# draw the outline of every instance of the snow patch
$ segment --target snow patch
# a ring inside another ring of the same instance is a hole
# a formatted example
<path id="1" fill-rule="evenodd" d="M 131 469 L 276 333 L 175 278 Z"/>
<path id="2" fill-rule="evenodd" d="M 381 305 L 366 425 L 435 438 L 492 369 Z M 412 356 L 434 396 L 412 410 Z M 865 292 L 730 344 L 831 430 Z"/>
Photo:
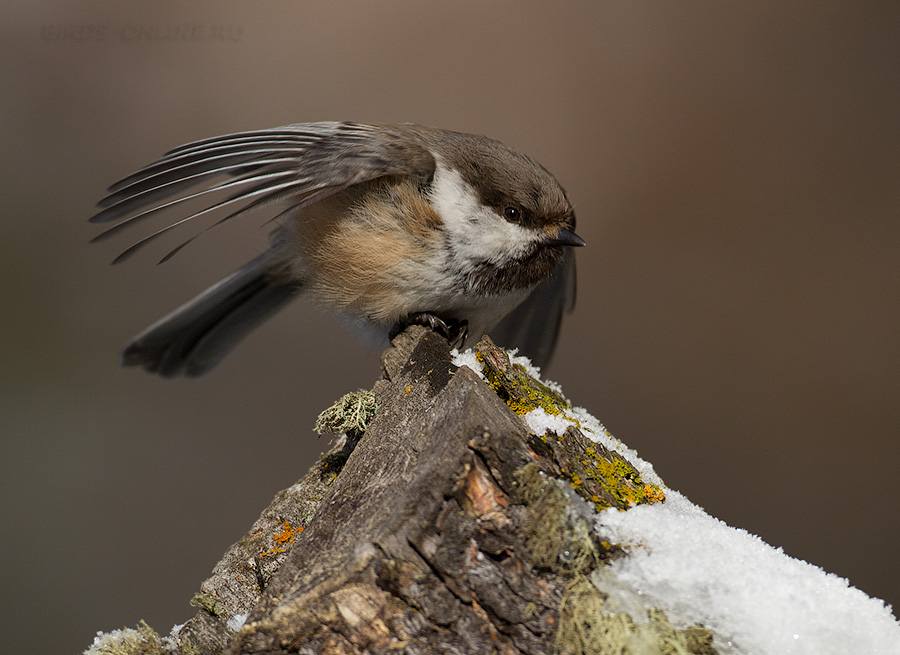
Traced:
<path id="1" fill-rule="evenodd" d="M 484 367 L 483 363 L 478 360 L 474 352 L 471 348 L 461 352 L 455 348 L 451 350 L 451 360 L 452 364 L 458 367 L 466 366 L 484 379 L 483 371 Z"/>
<path id="2" fill-rule="evenodd" d="M 723 654 L 767 655 L 900 655 L 900 626 L 887 605 L 850 586 L 846 580 L 788 555 L 746 531 L 731 527 L 711 516 L 675 491 L 668 491 L 666 503 L 636 506 L 626 511 L 607 510 L 601 513 L 596 524 L 599 535 L 625 547 L 629 555 L 611 563 L 611 577 L 637 591 L 649 606 L 663 608 L 673 623 L 684 625 L 700 622 L 716 634 L 715 647 Z"/>

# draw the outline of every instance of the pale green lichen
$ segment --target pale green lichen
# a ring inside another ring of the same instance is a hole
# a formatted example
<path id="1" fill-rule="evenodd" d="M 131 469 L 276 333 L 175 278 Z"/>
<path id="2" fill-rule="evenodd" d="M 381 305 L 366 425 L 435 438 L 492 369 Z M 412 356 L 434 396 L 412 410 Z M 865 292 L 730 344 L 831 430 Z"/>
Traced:
<path id="1" fill-rule="evenodd" d="M 319 434 L 344 434 L 353 439 L 358 439 L 366 429 L 374 417 L 377 409 L 374 391 L 366 390 L 359 390 L 345 395 L 318 416 L 314 429 Z"/>
<path id="2" fill-rule="evenodd" d="M 212 615 L 217 617 L 222 615 L 228 613 L 227 609 L 213 594 L 198 592 L 191 598 L 189 605 L 200 608 Z"/>
<path id="3" fill-rule="evenodd" d="M 715 655 L 716 651 L 712 646 L 713 635 L 699 624 L 679 631 L 672 625 L 664 612 L 658 609 L 647 610 L 646 621 L 638 623 L 628 613 L 607 611 L 606 596 L 585 576 L 575 576 L 567 586 L 560 607 L 560 623 L 556 638 L 557 652 L 569 655 Z"/>
<path id="4" fill-rule="evenodd" d="M 339 474 L 355 446 L 375 416 L 377 409 L 375 393 L 369 390 L 359 390 L 345 395 L 318 416 L 314 429 L 319 434 L 334 434 L 345 435 L 344 447 L 339 450 L 329 452 L 321 457 L 318 465 L 321 481 L 333 481 Z"/>
<path id="5" fill-rule="evenodd" d="M 189 639 L 185 638 L 178 641 L 181 648 L 182 655 L 201 655 L 200 649 Z"/>
<path id="6" fill-rule="evenodd" d="M 145 621 L 139 621 L 137 628 L 127 628 L 106 633 L 98 633 L 92 645 L 84 651 L 84 655 L 167 655 L 160 637 Z"/>
<path id="7" fill-rule="evenodd" d="M 516 473 L 517 492 L 521 500 L 529 509 L 528 518 L 523 526 L 525 541 L 533 565 L 560 573 L 572 574 L 588 571 L 596 567 L 600 560 L 600 556 L 592 538 L 590 526 L 585 520 L 571 511 L 571 502 L 557 480 L 543 474 L 535 463 L 529 463 Z"/>

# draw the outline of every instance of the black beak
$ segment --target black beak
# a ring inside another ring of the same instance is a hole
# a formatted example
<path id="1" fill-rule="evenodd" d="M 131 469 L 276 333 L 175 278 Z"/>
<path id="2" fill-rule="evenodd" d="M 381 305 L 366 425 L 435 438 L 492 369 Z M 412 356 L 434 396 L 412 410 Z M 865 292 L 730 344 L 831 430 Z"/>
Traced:
<path id="1" fill-rule="evenodd" d="M 554 245 L 574 247 L 579 247 L 587 245 L 584 240 L 571 230 L 567 229 L 563 229 L 558 232 L 556 236 L 546 240 L 545 243 L 549 245 Z"/>

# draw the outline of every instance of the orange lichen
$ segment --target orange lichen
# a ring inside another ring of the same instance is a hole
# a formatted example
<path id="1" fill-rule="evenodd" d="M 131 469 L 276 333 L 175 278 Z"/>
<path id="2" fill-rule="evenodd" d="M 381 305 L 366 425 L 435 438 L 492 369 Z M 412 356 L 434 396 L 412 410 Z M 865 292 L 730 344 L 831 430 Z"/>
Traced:
<path id="1" fill-rule="evenodd" d="M 286 544 L 292 543 L 295 539 L 296 535 L 300 534 L 303 530 L 303 526 L 294 529 L 286 519 L 283 523 L 282 531 L 273 535 L 272 538 L 274 544 L 272 548 L 260 552 L 260 557 L 264 557 L 286 552 L 287 548 Z"/>
<path id="2" fill-rule="evenodd" d="M 654 485 L 645 484 L 646 502 L 649 504 L 665 501 L 665 494 L 660 488 Z"/>

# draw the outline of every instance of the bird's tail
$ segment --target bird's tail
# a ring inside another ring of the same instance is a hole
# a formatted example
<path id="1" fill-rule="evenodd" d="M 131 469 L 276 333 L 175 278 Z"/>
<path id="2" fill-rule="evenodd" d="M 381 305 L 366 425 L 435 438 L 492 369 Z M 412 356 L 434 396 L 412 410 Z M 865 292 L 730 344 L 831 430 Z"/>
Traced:
<path id="1" fill-rule="evenodd" d="M 217 365 L 249 333 L 302 291 L 302 285 L 297 281 L 290 281 L 283 275 L 279 275 L 279 262 L 270 251 L 253 260 L 149 327 L 132 339 L 122 351 L 120 361 L 122 366 L 138 366 L 168 378 L 181 376 L 196 377 L 206 373 Z"/>

